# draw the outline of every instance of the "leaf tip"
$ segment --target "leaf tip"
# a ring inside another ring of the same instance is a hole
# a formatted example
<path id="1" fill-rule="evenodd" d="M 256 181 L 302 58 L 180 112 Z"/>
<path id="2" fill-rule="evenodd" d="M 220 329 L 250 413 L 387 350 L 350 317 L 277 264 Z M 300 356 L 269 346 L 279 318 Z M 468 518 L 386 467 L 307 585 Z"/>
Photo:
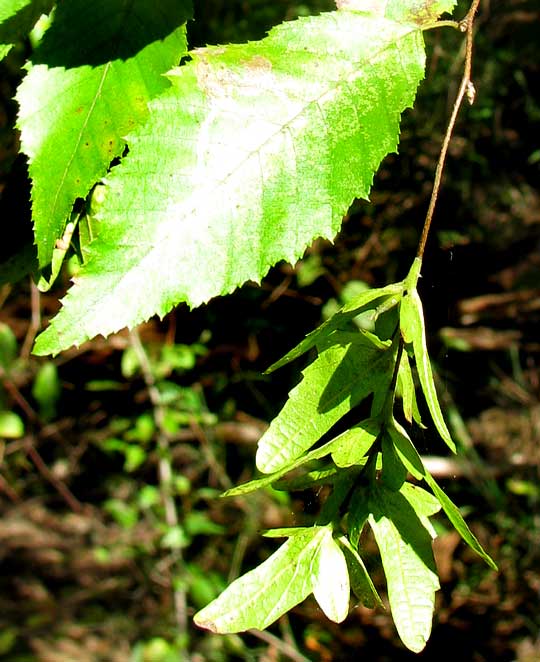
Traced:
<path id="1" fill-rule="evenodd" d="M 218 629 L 214 621 L 206 619 L 203 615 L 204 610 L 195 614 L 193 620 L 194 624 L 203 629 L 209 630 L 214 633 L 218 633 Z"/>

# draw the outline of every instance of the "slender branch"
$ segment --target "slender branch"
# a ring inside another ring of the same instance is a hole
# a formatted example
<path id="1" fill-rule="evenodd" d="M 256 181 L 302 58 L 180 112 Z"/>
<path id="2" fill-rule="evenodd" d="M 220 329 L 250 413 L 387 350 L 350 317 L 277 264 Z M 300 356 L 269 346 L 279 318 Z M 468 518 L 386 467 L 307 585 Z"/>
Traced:
<path id="1" fill-rule="evenodd" d="M 0 383 L 13 400 L 20 408 L 31 422 L 39 424 L 41 422 L 38 415 L 21 392 L 18 387 L 12 379 L 9 373 L 0 365 Z"/>
<path id="2" fill-rule="evenodd" d="M 70 508 L 75 512 L 79 514 L 85 512 L 85 508 L 64 483 L 56 477 L 52 471 L 48 467 L 37 450 L 34 445 L 30 444 L 27 449 L 27 453 L 38 470 L 41 475 L 53 485 Z"/>
<path id="3" fill-rule="evenodd" d="M 165 520 L 168 527 L 175 528 L 179 526 L 179 518 L 171 488 L 173 476 L 170 447 L 170 440 L 165 425 L 165 411 L 148 356 L 142 344 L 137 330 L 132 330 L 130 334 L 131 344 L 140 364 L 150 401 L 152 405 L 154 421 L 157 429 L 157 443 L 159 451 L 159 458 L 158 467 L 160 491 L 165 513 Z M 175 588 L 171 581 L 173 593 L 176 621 L 181 635 L 186 635 L 188 630 L 187 601 L 186 592 L 181 581 Z M 183 557 L 181 549 L 175 549 L 173 554 L 175 563 L 181 570 L 183 566 Z"/>
<path id="4" fill-rule="evenodd" d="M 283 655 L 284 655 L 294 662 L 310 662 L 310 660 L 302 654 L 291 645 L 283 641 L 276 636 L 266 631 L 251 629 L 247 632 L 278 650 Z"/>
<path id="5" fill-rule="evenodd" d="M 27 359 L 29 358 L 35 338 L 41 327 L 41 303 L 40 292 L 37 286 L 31 278 L 30 281 L 31 307 L 31 319 L 21 350 L 21 357 Z"/>
<path id="6" fill-rule="evenodd" d="M 446 131 L 440 153 L 435 174 L 433 188 L 417 252 L 417 258 L 422 259 L 438 197 L 448 149 L 455 125 L 458 113 L 465 95 L 467 95 L 470 103 L 474 101 L 474 88 L 471 79 L 473 41 L 473 32 L 474 18 L 481 0 L 474 0 L 465 18 L 459 24 L 460 29 L 466 33 L 466 49 L 463 75 L 460 86 Z"/>
<path id="7" fill-rule="evenodd" d="M 0 474 L 0 492 L 2 492 L 14 503 L 20 503 L 21 499 L 17 492 L 14 490 L 4 477 L 4 476 Z"/>

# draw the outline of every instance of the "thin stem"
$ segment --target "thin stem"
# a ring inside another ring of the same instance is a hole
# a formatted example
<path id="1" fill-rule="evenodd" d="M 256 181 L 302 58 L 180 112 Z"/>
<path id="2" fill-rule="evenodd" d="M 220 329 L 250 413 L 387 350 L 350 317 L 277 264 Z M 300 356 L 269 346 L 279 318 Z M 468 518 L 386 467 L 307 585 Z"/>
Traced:
<path id="1" fill-rule="evenodd" d="M 147 353 L 142 344 L 137 330 L 132 330 L 130 334 L 131 345 L 139 361 L 153 410 L 153 416 L 157 431 L 157 443 L 159 451 L 159 458 L 158 467 L 160 491 L 165 513 L 165 520 L 168 527 L 177 529 L 179 522 L 179 518 L 171 488 L 173 476 L 169 438 L 165 425 L 165 411 L 161 402 L 161 398 Z M 175 588 L 171 581 L 177 625 L 181 636 L 187 635 L 188 628 L 187 607 L 187 597 L 181 581 Z M 173 553 L 175 565 L 181 570 L 183 569 L 183 558 L 181 549 L 174 549 Z"/>
<path id="2" fill-rule="evenodd" d="M 423 31 L 434 29 L 442 27 L 451 27 L 455 29 L 460 29 L 460 23 L 456 21 L 452 20 L 442 20 L 440 21 L 436 21 L 431 24 L 422 26 Z"/>
<path id="3" fill-rule="evenodd" d="M 27 453 L 38 470 L 41 475 L 53 485 L 71 509 L 78 514 L 83 513 L 85 510 L 84 506 L 78 500 L 64 483 L 56 477 L 52 471 L 48 467 L 35 447 L 31 443 L 27 449 Z"/>
<path id="4" fill-rule="evenodd" d="M 36 284 L 30 278 L 31 308 L 31 320 L 21 350 L 21 358 L 28 359 L 30 355 L 35 338 L 41 326 L 41 307 L 40 292 Z"/>
<path id="5" fill-rule="evenodd" d="M 474 18 L 481 0 L 474 0 L 465 18 L 459 23 L 460 29 L 466 33 L 466 49 L 463 75 L 460 86 L 446 131 L 440 153 L 435 174 L 433 188 L 417 252 L 417 257 L 422 260 L 439 192 L 448 149 L 455 125 L 458 113 L 465 95 L 467 94 L 472 104 L 471 90 L 474 90 L 471 79 L 473 40 L 473 32 Z"/>
<path id="6" fill-rule="evenodd" d="M 266 643 L 294 662 L 310 662 L 310 660 L 302 654 L 291 645 L 283 641 L 274 635 L 266 631 L 252 629 L 247 631 L 248 633 Z"/>

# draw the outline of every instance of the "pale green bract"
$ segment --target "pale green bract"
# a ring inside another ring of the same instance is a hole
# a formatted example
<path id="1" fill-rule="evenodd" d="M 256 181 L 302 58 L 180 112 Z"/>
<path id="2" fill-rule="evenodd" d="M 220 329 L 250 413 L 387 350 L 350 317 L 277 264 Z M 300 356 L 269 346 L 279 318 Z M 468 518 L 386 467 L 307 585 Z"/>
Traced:
<path id="1" fill-rule="evenodd" d="M 431 532 L 427 530 L 415 512 L 413 505 L 400 493 L 381 487 L 372 491 L 369 499 L 370 509 L 369 522 L 375 536 L 380 552 L 388 587 L 388 594 L 393 618 L 400 637 L 405 645 L 414 652 L 420 652 L 425 646 L 431 631 L 435 592 L 440 588 L 431 546 Z"/>
<path id="2" fill-rule="evenodd" d="M 36 354 L 54 353 L 99 334 L 105 335 L 147 319 L 155 313 L 162 316 L 181 301 L 196 306 L 216 295 L 228 293 L 247 280 L 260 280 L 278 260 L 295 261 L 315 237 L 334 238 L 354 197 L 367 197 L 374 173 L 385 154 L 396 150 L 401 112 L 413 103 L 417 86 L 423 75 L 425 55 L 420 22 L 391 19 L 367 13 L 339 11 L 286 23 L 272 30 L 264 41 L 201 49 L 191 52 L 191 62 L 168 73 L 171 87 L 150 103 L 150 119 L 128 137 L 129 154 L 107 179 L 107 190 L 98 215 L 101 232 L 90 248 L 89 259 L 64 302 L 64 308 L 36 343 Z M 406 7 L 408 3 L 389 3 Z"/>
<path id="3" fill-rule="evenodd" d="M 327 528 L 321 540 L 318 552 L 313 566 L 312 582 L 313 594 L 319 605 L 327 617 L 334 622 L 340 623 L 347 617 L 349 609 L 350 593 L 350 584 L 347 563 L 341 547 L 334 538 L 331 529 Z"/>
<path id="4" fill-rule="evenodd" d="M 436 427 L 442 438 L 451 450 L 455 453 L 456 447 L 445 422 L 437 396 L 434 379 L 427 347 L 422 304 L 417 290 L 413 289 L 404 296 L 401 301 L 401 314 L 400 321 L 402 334 L 406 342 L 411 342 L 414 350 L 415 361 L 420 382 L 430 412 Z"/>
<path id="5" fill-rule="evenodd" d="M 312 527 L 308 529 L 303 529 L 288 539 L 278 550 L 259 566 L 236 580 L 216 599 L 194 616 L 194 623 L 215 632 L 224 633 L 236 632 L 253 628 L 263 629 L 273 623 L 277 618 L 302 601 L 312 592 L 313 570 L 322 540 L 326 538 L 328 531 L 327 527 Z"/>
<path id="6" fill-rule="evenodd" d="M 228 633 L 255 628 L 264 628 L 270 625 L 278 618 L 312 593 L 327 617 L 336 622 L 342 622 L 348 614 L 350 593 L 349 573 L 345 556 L 339 543 L 334 539 L 331 528 L 326 526 L 316 526 L 308 528 L 292 529 L 285 532 L 290 538 L 261 565 L 233 582 L 220 596 L 195 615 L 193 622 L 214 632 Z"/>

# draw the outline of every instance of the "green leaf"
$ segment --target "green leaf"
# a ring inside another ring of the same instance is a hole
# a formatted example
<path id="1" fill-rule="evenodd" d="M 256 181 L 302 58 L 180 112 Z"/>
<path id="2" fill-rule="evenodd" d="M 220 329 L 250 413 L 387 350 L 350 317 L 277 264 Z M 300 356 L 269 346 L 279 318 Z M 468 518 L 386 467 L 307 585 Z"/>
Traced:
<path id="1" fill-rule="evenodd" d="M 358 464 L 363 464 L 363 457 L 377 436 L 381 423 L 376 419 L 367 419 L 356 426 L 332 439 L 321 446 L 305 454 L 270 474 L 229 489 L 222 494 L 222 498 L 243 495 L 271 485 L 288 473 L 309 462 L 323 458 L 327 455 L 332 454 L 332 458 L 338 467 L 346 467 Z M 341 463 L 336 462 L 336 456 Z"/>
<path id="2" fill-rule="evenodd" d="M 400 492 L 407 500 L 430 535 L 432 539 L 436 539 L 436 532 L 429 518 L 441 510 L 441 503 L 430 493 L 418 486 L 408 483 L 404 483 Z"/>
<path id="3" fill-rule="evenodd" d="M 50 10 L 54 3 L 53 0 L 0 0 L 0 59 L 9 51 L 11 44 L 28 34 L 41 14 L 47 14 Z"/>
<path id="4" fill-rule="evenodd" d="M 342 622 L 348 616 L 350 597 L 350 587 L 347 563 L 343 551 L 334 538 L 331 529 L 327 528 L 321 538 L 317 556 L 314 560 L 312 572 L 312 586 L 314 596 L 322 610 L 329 619 L 337 623 Z"/>
<path id="5" fill-rule="evenodd" d="M 494 570 L 498 570 L 497 565 L 482 547 L 478 540 L 470 530 L 457 507 L 436 482 L 434 478 L 426 471 L 424 478 L 438 500 L 453 526 L 467 544 L 472 549 Z"/>
<path id="6" fill-rule="evenodd" d="M 404 483 L 407 477 L 407 470 L 397 453 L 392 439 L 387 432 L 382 437 L 381 447 L 382 455 L 382 468 L 381 479 L 385 486 L 392 490 L 398 491 Z"/>
<path id="7" fill-rule="evenodd" d="M 297 491 L 334 483 L 340 480 L 340 479 L 345 470 L 341 470 L 332 463 L 331 465 L 322 469 L 313 470 L 301 475 L 290 478 L 282 479 L 273 484 L 273 489 L 291 492 L 292 491 Z M 348 469 L 346 473 L 350 473 L 352 469 Z"/>
<path id="8" fill-rule="evenodd" d="M 151 103 L 150 120 L 129 136 L 129 153 L 106 181 L 109 189 L 99 214 L 100 234 L 90 247 L 91 255 L 57 318 L 37 341 L 36 354 L 54 353 L 101 333 L 105 335 L 147 319 L 156 312 L 161 317 L 182 301 L 194 307 L 217 295 L 228 293 L 247 280 L 259 280 L 280 260 L 296 261 L 315 237 L 333 238 L 354 198 L 368 196 L 374 173 L 384 155 L 396 149 L 401 111 L 412 105 L 424 68 L 425 54 L 421 30 L 416 22 L 397 22 L 376 16 L 340 11 L 284 23 L 259 42 L 194 50 L 190 62 L 168 74 L 172 87 Z M 414 0 L 404 5 L 415 8 Z"/>
<path id="9" fill-rule="evenodd" d="M 371 303 L 375 312 L 380 299 L 385 303 L 390 299 L 397 304 L 404 287 L 403 283 L 395 283 L 382 288 L 371 289 L 360 293 L 316 329 L 308 334 L 300 343 L 279 360 L 270 366 L 264 373 L 268 374 L 293 361 L 317 345 L 337 329 L 346 330 L 347 324 L 351 321 Z"/>
<path id="10" fill-rule="evenodd" d="M 369 497 L 369 489 L 365 486 L 360 486 L 355 489 L 351 498 L 347 522 L 349 534 L 349 539 L 354 548 L 358 549 L 360 537 L 370 514 Z"/>
<path id="11" fill-rule="evenodd" d="M 414 382 L 409 359 L 407 352 L 403 350 L 401 358 L 398 374 L 397 395 L 402 398 L 403 412 L 406 419 L 410 424 L 414 420 L 420 427 L 425 428 L 418 407 Z"/>
<path id="12" fill-rule="evenodd" d="M 343 504 L 349 497 L 357 476 L 357 472 L 353 470 L 341 471 L 332 482 L 332 491 L 325 499 L 316 520 L 316 524 L 326 524 L 330 525 L 335 521 L 340 520 L 342 515 L 341 510 Z"/>
<path id="13" fill-rule="evenodd" d="M 341 536 L 338 540 L 342 546 L 346 561 L 349 574 L 351 588 L 353 592 L 363 605 L 372 609 L 378 605 L 382 606 L 382 601 L 368 573 L 364 563 L 357 551 L 352 546 L 345 536 Z"/>
<path id="14" fill-rule="evenodd" d="M 414 477 L 419 480 L 424 477 L 425 471 L 422 461 L 409 436 L 405 430 L 397 421 L 393 420 L 387 428 L 388 433 L 392 441 L 395 451 L 401 462 L 407 470 Z"/>
<path id="15" fill-rule="evenodd" d="M 122 154 L 126 134 L 144 121 L 148 114 L 147 102 L 171 84 L 161 75 L 175 65 L 186 52 L 185 22 L 190 14 L 190 2 L 170 0 L 155 5 L 144 0 L 132 0 L 128 5 L 122 0 L 101 0 L 91 3 L 80 0 L 58 3 L 51 24 L 32 58 L 28 74 L 17 91 L 22 150 L 29 156 L 29 172 L 32 179 L 32 200 L 34 228 L 40 266 L 45 267 L 51 260 L 56 240 L 63 235 L 65 223 L 76 198 L 84 198 L 97 180 L 105 175 L 113 158 Z"/>
<path id="16" fill-rule="evenodd" d="M 246 494 L 268 486 L 272 484 L 291 471 L 307 463 L 324 457 L 332 452 L 334 448 L 341 448 L 342 440 L 340 435 L 322 446 L 309 452 L 268 475 L 253 480 L 225 491 L 221 496 L 226 497 L 237 496 Z"/>
<path id="17" fill-rule="evenodd" d="M 413 16 L 411 17 L 411 4 L 400 0 L 336 0 L 336 6 L 340 9 L 344 9 L 354 11 L 369 12 L 375 15 L 398 19 L 405 17 L 412 18 L 421 25 L 430 25 L 442 12 L 450 12 L 456 4 L 456 0 L 426 0 L 416 3 L 416 12 L 413 4 Z"/>
<path id="18" fill-rule="evenodd" d="M 369 522 L 375 536 L 380 552 L 388 587 L 388 595 L 393 618 L 401 640 L 412 652 L 420 652 L 425 646 L 431 631 L 435 592 L 440 588 L 431 546 L 431 538 L 411 506 L 401 493 L 386 489 L 381 486 L 370 493 L 370 511 Z"/>
<path id="19" fill-rule="evenodd" d="M 312 591 L 312 578 L 313 568 L 322 539 L 327 535 L 328 527 L 313 527 L 309 530 L 303 530 L 290 538 L 273 554 L 259 566 L 236 580 L 216 599 L 195 615 L 194 620 L 196 625 L 218 633 L 233 633 L 253 628 L 264 629 L 293 607 L 305 599 Z"/>
<path id="20" fill-rule="evenodd" d="M 40 415 L 45 421 L 50 421 L 56 416 L 57 408 L 57 404 L 61 394 L 61 386 L 56 365 L 49 361 L 40 366 L 33 383 L 32 388 L 32 395 L 38 404 Z"/>
<path id="21" fill-rule="evenodd" d="M 400 0 L 367 0 L 370 2 L 375 2 L 378 4 L 385 4 L 385 16 L 397 20 L 401 20 L 405 18 L 413 19 L 420 25 L 430 26 L 443 12 L 451 12 L 457 3 L 457 0 L 424 0 L 414 3 L 404 2 Z M 362 4 L 366 0 L 357 0 Z"/>
<path id="22" fill-rule="evenodd" d="M 386 390 L 391 377 L 391 366 L 396 353 L 383 344 L 382 349 L 363 333 L 348 333 L 337 331 L 325 340 L 319 356 L 303 373 L 303 379 L 290 393 L 287 402 L 259 441 L 256 459 L 257 468 L 266 474 L 278 470 L 297 458 L 323 435 L 344 415 L 371 393 L 378 390 Z"/>
<path id="23" fill-rule="evenodd" d="M 308 527 L 285 527 L 273 529 L 266 530 L 261 533 L 264 537 L 272 538 L 289 537 L 302 533 L 313 530 L 313 526 Z"/>
<path id="24" fill-rule="evenodd" d="M 375 441 L 381 429 L 381 423 L 379 419 L 373 418 L 362 421 L 349 430 L 346 431 L 333 440 L 336 447 L 332 451 L 332 459 L 338 467 L 346 467 L 358 464 L 364 460 L 365 456 Z"/>
<path id="25" fill-rule="evenodd" d="M 422 516 L 429 517 L 439 512 L 441 508 L 441 505 L 438 499 L 430 493 L 418 486 L 410 483 L 405 483 L 400 490 L 401 494 L 406 498 L 413 507 L 417 514 Z"/>
<path id="26" fill-rule="evenodd" d="M 67 252 L 70 247 L 73 235 L 79 219 L 79 214 L 72 214 L 70 222 L 66 223 L 64 233 L 61 239 L 57 241 L 53 250 L 50 270 L 50 274 L 46 276 L 42 273 L 37 285 L 38 289 L 42 292 L 47 292 L 53 285 L 60 272 Z"/>
<path id="27" fill-rule="evenodd" d="M 9 373 L 9 371 L 18 354 L 18 345 L 16 337 L 11 328 L 5 322 L 0 322 L 0 368 Z"/>
<path id="28" fill-rule="evenodd" d="M 445 422 L 437 396 L 426 340 L 423 311 L 421 301 L 416 289 L 412 289 L 401 299 L 400 316 L 400 322 L 401 332 L 405 342 L 412 344 L 417 369 L 421 386 L 433 420 L 438 431 L 442 438 L 451 450 L 455 453 L 456 447 Z"/>
<path id="29" fill-rule="evenodd" d="M 10 411 L 0 411 L 0 437 L 13 439 L 22 437 L 24 435 L 25 429 L 24 423 L 18 414 Z"/>

